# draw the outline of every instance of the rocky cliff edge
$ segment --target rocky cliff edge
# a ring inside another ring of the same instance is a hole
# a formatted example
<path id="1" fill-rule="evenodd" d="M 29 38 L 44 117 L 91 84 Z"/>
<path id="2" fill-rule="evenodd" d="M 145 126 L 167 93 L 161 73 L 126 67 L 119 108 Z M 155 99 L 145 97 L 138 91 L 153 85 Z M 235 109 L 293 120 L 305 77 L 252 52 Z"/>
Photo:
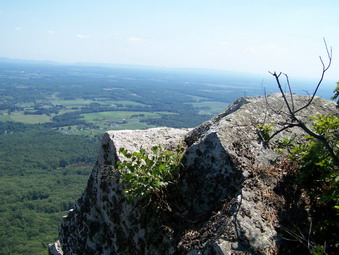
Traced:
<path id="1" fill-rule="evenodd" d="M 277 127 L 286 118 L 283 100 L 278 93 L 267 97 L 241 98 L 232 103 L 223 113 L 192 130 L 188 129 L 157 128 L 146 130 L 108 131 L 103 136 L 100 154 L 91 174 L 85 191 L 74 207 L 64 216 L 60 230 L 59 241 L 49 246 L 49 254 L 112 254 L 254 254 L 278 254 L 282 243 L 279 233 L 283 208 L 286 203 L 286 198 L 277 188 L 289 170 L 289 166 L 285 159 L 285 155 L 274 148 L 274 140 L 269 148 L 260 141 L 256 126 L 275 122 Z M 184 157 L 184 167 L 178 180 L 167 188 L 163 197 L 158 202 L 141 200 L 128 203 L 122 195 L 123 186 L 119 181 L 119 174 L 115 169 L 115 164 L 123 156 L 118 153 L 120 147 L 132 151 L 138 151 L 141 147 L 146 149 L 159 144 L 167 148 L 173 148 L 178 144 L 185 144 L 187 148 Z M 308 123 L 310 115 L 331 113 L 339 116 L 334 102 L 316 98 L 309 107 L 298 113 L 299 117 Z M 278 137 L 293 137 L 302 143 L 303 132 L 296 127 L 281 133 Z M 308 97 L 295 96 L 295 102 L 300 105 L 307 101 Z"/>

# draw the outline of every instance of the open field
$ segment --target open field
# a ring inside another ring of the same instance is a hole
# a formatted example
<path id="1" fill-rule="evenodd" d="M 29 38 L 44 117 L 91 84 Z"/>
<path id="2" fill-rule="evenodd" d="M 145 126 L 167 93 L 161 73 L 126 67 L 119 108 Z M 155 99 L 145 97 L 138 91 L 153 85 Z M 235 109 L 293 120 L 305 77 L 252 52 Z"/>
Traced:
<path id="1" fill-rule="evenodd" d="M 101 123 L 105 122 L 114 122 L 121 121 L 121 122 L 125 119 L 130 117 L 132 115 L 136 114 L 136 112 L 129 112 L 119 111 L 116 111 L 112 112 L 101 112 L 91 113 L 81 114 L 81 115 L 86 122 L 91 122 L 93 123 L 98 122 L 100 121 Z"/>
<path id="2" fill-rule="evenodd" d="M 155 125 L 149 125 L 145 123 L 135 122 L 130 122 L 112 129 L 110 130 L 122 130 L 129 129 L 133 130 L 140 129 L 146 129 L 156 127 Z"/>
<path id="3" fill-rule="evenodd" d="M 97 101 L 82 99 L 64 100 L 58 99 L 55 99 L 50 101 L 50 103 L 54 105 L 74 106 L 79 106 L 88 105 L 88 104 L 96 102 Z"/>
<path id="4" fill-rule="evenodd" d="M 101 103 L 112 104 L 120 104 L 126 106 L 146 106 L 148 105 L 144 104 L 132 101 L 111 101 L 113 102 L 109 101 L 104 101 Z"/>
<path id="5" fill-rule="evenodd" d="M 104 98 L 96 98 L 92 100 L 80 99 L 66 100 L 58 99 L 54 99 L 49 102 L 53 105 L 62 105 L 67 107 L 68 106 L 81 106 L 88 105 L 92 103 L 98 103 L 103 105 L 107 105 L 118 104 L 126 106 L 147 106 L 144 104 L 132 101 L 124 101 L 108 100 Z M 26 104 L 26 105 L 30 106 L 30 104 Z"/>
<path id="6" fill-rule="evenodd" d="M 133 118 L 134 120 L 142 118 L 157 117 L 159 116 L 159 113 L 142 112 L 126 111 L 113 111 L 111 112 L 101 112 L 93 113 L 81 114 L 84 118 L 85 121 L 92 122 L 102 121 L 105 122 L 121 122 L 125 120 L 126 121 L 129 119 Z"/>
<path id="7" fill-rule="evenodd" d="M 14 112 L 9 115 L 8 114 L 0 115 L 0 121 L 11 121 L 25 123 L 30 124 L 34 124 L 50 122 L 51 120 L 51 118 L 49 116 L 45 115 L 25 115 L 24 113 L 20 112 Z"/>
<path id="8" fill-rule="evenodd" d="M 205 114 L 216 115 L 224 111 L 228 105 L 229 104 L 224 102 L 210 101 L 204 101 L 202 102 L 192 103 L 193 106 L 198 109 L 200 114 Z"/>
<path id="9" fill-rule="evenodd" d="M 11 120 L 11 116 L 6 113 L 2 113 L 0 116 L 0 120 L 1 122 L 12 121 L 14 120 Z"/>
<path id="10" fill-rule="evenodd" d="M 173 115 L 173 113 L 167 112 L 145 112 L 123 111 L 113 111 L 111 112 L 100 112 L 94 113 L 82 114 L 84 120 L 89 123 L 93 123 L 96 126 L 100 126 L 100 130 L 111 130 L 134 129 L 145 129 L 150 128 L 156 126 L 145 123 L 141 121 L 148 118 L 160 118 L 162 114 Z"/>

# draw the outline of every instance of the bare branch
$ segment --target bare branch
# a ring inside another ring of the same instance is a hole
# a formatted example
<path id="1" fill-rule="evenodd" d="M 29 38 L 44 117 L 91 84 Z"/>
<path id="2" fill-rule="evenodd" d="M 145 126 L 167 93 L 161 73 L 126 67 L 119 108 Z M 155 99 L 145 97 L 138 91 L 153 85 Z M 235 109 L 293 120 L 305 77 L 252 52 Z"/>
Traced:
<path id="1" fill-rule="evenodd" d="M 291 239 L 293 240 L 285 238 L 284 239 L 292 241 L 295 241 L 300 243 L 306 247 L 309 248 L 308 245 L 308 239 L 306 239 L 304 235 L 302 233 L 298 227 L 298 230 L 299 234 L 290 230 L 283 226 L 280 226 L 280 228 L 290 235 L 290 236 L 295 239 Z M 311 245 L 313 245 L 312 243 Z"/>
<path id="2" fill-rule="evenodd" d="M 291 87 L 289 80 L 289 78 L 287 74 L 284 74 L 286 78 L 288 86 L 291 99 L 292 109 L 293 113 L 294 111 L 294 106 L 293 95 Z"/>
<path id="3" fill-rule="evenodd" d="M 334 164 L 339 167 L 339 159 L 331 145 L 325 136 L 316 133 L 306 126 L 304 122 L 298 119 L 296 113 L 308 107 L 312 102 L 317 92 L 326 72 L 330 68 L 332 61 L 332 48 L 329 49 L 327 45 L 325 38 L 324 41 L 328 59 L 328 63 L 326 66 L 321 56 L 320 59 L 322 66 L 322 71 L 320 79 L 313 93 L 310 97 L 308 101 L 302 106 L 299 109 L 295 110 L 295 107 L 292 90 L 288 75 L 284 73 L 288 87 L 290 95 L 290 102 L 287 100 L 286 93 L 282 88 L 280 80 L 281 71 L 278 75 L 276 72 L 268 72 L 274 76 L 280 92 L 283 98 L 285 104 L 288 110 L 287 114 L 290 118 L 290 120 L 285 122 L 282 127 L 270 136 L 266 142 L 266 144 L 274 137 L 283 131 L 289 128 L 296 127 L 301 128 L 304 132 L 318 140 L 324 145 L 333 160 Z"/>
<path id="4" fill-rule="evenodd" d="M 280 115 L 280 114 L 284 114 L 286 113 L 282 111 L 284 105 L 282 104 L 278 110 L 273 108 L 270 104 L 268 100 L 267 92 L 266 91 L 265 87 L 263 87 L 265 100 L 266 108 L 267 108 L 273 112 L 274 113 Z"/>
<path id="5" fill-rule="evenodd" d="M 312 222 L 311 220 L 310 225 L 308 235 L 307 245 L 309 249 L 311 248 L 310 235 L 311 237 L 312 229 Z"/>
<path id="6" fill-rule="evenodd" d="M 277 135 L 287 129 L 298 126 L 300 124 L 296 123 L 288 123 L 284 125 L 285 126 L 281 128 L 274 133 L 269 137 L 268 141 L 272 139 Z"/>
<path id="7" fill-rule="evenodd" d="M 314 98 L 319 88 L 319 87 L 323 80 L 324 76 L 326 72 L 330 67 L 332 62 L 332 48 L 329 49 L 326 42 L 325 38 L 324 37 L 324 42 L 327 54 L 328 59 L 328 63 L 326 67 L 324 63 L 324 62 L 321 57 L 321 56 L 319 57 L 322 64 L 322 72 L 321 77 L 311 98 L 308 103 L 303 106 L 294 112 L 295 113 L 296 113 L 304 109 L 310 105 Z"/>
<path id="8" fill-rule="evenodd" d="M 325 137 L 314 132 L 309 128 L 302 122 L 298 119 L 296 118 L 294 123 L 287 123 L 281 128 L 271 135 L 267 141 L 266 142 L 270 141 L 273 138 L 280 133 L 287 129 L 294 127 L 299 127 L 309 135 L 317 139 L 322 142 L 325 147 L 329 153 L 335 165 L 339 167 L 339 159 L 337 155 L 335 154 L 334 150 L 329 143 Z"/>
<path id="9" fill-rule="evenodd" d="M 279 78 L 282 73 L 280 72 L 278 76 L 276 72 L 272 73 L 270 72 L 275 78 L 279 89 L 281 93 L 284 100 L 285 104 L 288 109 L 288 111 L 291 117 L 291 120 L 294 121 L 295 115 L 291 108 L 289 103 L 286 97 L 285 93 L 282 88 Z"/>

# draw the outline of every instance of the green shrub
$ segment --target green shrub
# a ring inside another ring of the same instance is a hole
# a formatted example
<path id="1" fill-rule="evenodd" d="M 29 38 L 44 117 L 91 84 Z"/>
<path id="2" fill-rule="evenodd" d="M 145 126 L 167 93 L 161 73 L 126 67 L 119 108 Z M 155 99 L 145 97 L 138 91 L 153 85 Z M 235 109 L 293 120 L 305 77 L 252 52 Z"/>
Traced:
<path id="1" fill-rule="evenodd" d="M 295 147 L 296 143 L 295 139 L 294 138 L 290 138 L 289 137 L 285 138 L 281 138 L 276 142 L 277 148 L 278 146 L 277 150 L 282 152 L 283 151 L 287 150 L 289 154 L 291 150 L 291 149 Z"/>
<path id="2" fill-rule="evenodd" d="M 120 173 L 120 180 L 125 186 L 123 193 L 129 202 L 130 201 L 143 198 L 153 193 L 158 194 L 169 184 L 173 182 L 178 177 L 179 171 L 182 166 L 181 160 L 185 149 L 182 145 L 178 145 L 174 151 L 164 149 L 160 145 L 152 147 L 152 153 L 147 153 L 145 149 L 140 149 L 140 151 L 131 153 L 123 148 L 119 150 L 121 154 L 125 156 L 127 160 L 118 162 L 117 168 Z"/>
<path id="3" fill-rule="evenodd" d="M 324 145 L 322 141 L 311 136 L 306 136 L 307 141 L 300 145 L 294 147 L 291 151 L 291 159 L 299 161 L 301 168 L 301 172 L 300 181 L 306 183 L 312 183 L 316 184 L 317 188 L 314 188 L 312 195 L 318 198 L 320 202 L 334 201 L 336 208 L 339 204 L 339 171 L 326 147 Z M 339 119 L 334 117 L 333 115 L 317 115 L 311 117 L 313 124 L 312 129 L 318 134 L 326 138 L 327 141 L 333 149 L 337 157 L 339 154 Z"/>
<path id="4" fill-rule="evenodd" d="M 275 123 L 271 123 L 271 124 L 264 125 L 260 125 L 256 126 L 257 130 L 258 133 L 260 138 L 261 138 L 264 143 L 268 143 L 270 139 L 272 130 L 273 130 L 272 127 L 275 126 Z"/>
<path id="5" fill-rule="evenodd" d="M 333 91 L 334 95 L 331 99 L 334 100 L 336 100 L 337 106 L 338 108 L 339 106 L 339 82 L 337 82 L 337 86 L 336 87 Z"/>
<path id="6" fill-rule="evenodd" d="M 310 251 L 311 255 L 325 255 L 327 254 L 325 250 L 325 247 L 322 245 L 314 245 L 311 249 Z"/>
<path id="7" fill-rule="evenodd" d="M 339 170 L 332 155 L 321 140 L 311 136 L 306 136 L 306 142 L 302 144 L 298 145 L 291 149 L 290 159 L 299 163 L 300 167 L 300 174 L 296 181 L 297 185 L 307 192 L 310 198 L 313 227 L 312 231 L 316 239 L 315 243 L 325 243 L 325 246 L 315 244 L 310 251 L 311 254 L 327 254 L 325 250 L 332 252 L 338 248 L 338 243 L 339 237 L 337 231 L 339 224 L 338 218 L 339 214 Z M 331 115 L 317 115 L 311 117 L 313 123 L 312 130 L 326 139 L 327 143 L 331 146 L 336 157 L 339 157 L 339 119 Z"/>

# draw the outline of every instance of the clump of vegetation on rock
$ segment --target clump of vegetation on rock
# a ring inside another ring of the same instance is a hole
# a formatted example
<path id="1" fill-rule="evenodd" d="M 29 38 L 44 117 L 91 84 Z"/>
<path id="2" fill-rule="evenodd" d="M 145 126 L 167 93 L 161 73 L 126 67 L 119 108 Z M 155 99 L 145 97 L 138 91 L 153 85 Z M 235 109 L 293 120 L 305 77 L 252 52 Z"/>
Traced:
<path id="1" fill-rule="evenodd" d="M 300 167 L 300 173 L 297 182 L 307 193 L 310 197 L 313 210 L 313 232 L 318 238 L 317 243 L 326 243 L 330 250 L 334 249 L 339 237 L 335 230 L 339 228 L 338 220 L 339 210 L 339 170 L 328 150 L 321 141 L 311 136 L 306 136 L 306 142 L 296 146 L 291 150 L 290 159 L 299 163 Z M 311 116 L 313 123 L 313 130 L 324 137 L 331 145 L 334 150 L 335 155 L 339 157 L 339 119 L 331 115 L 325 116 L 323 115 Z M 320 249 L 318 244 L 310 248 L 312 252 Z M 323 252 L 325 252 L 326 246 L 325 244 Z"/>
<path id="2" fill-rule="evenodd" d="M 182 145 L 178 145 L 174 151 L 165 149 L 160 145 L 152 147 L 152 153 L 148 153 L 145 149 L 142 149 L 138 152 L 129 153 L 126 149 L 122 148 L 118 151 L 127 159 L 119 162 L 118 161 L 117 168 L 120 173 L 120 180 L 125 186 L 123 193 L 127 200 L 131 201 L 144 198 L 152 194 L 159 195 L 163 189 L 171 183 L 173 183 L 178 176 L 179 171 L 182 166 L 181 162 L 185 149 Z"/>
<path id="3" fill-rule="evenodd" d="M 271 124 L 261 125 L 256 126 L 257 131 L 260 138 L 264 143 L 268 143 L 268 142 L 270 139 L 271 133 L 273 129 L 271 128 L 276 124 L 274 123 L 269 123 Z"/>

